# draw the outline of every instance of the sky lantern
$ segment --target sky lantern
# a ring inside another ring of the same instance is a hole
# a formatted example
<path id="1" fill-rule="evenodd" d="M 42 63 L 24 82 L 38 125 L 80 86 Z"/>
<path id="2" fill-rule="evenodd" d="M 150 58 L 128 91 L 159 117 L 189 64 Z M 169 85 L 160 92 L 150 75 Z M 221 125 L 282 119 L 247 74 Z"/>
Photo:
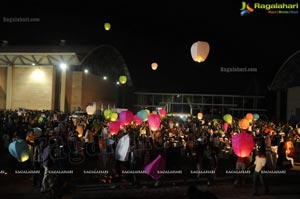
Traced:
<path id="1" fill-rule="evenodd" d="M 104 109 L 104 115 L 105 119 L 110 119 L 112 112 L 110 109 L 106 109 L 105 111 Z"/>
<path id="2" fill-rule="evenodd" d="M 126 84 L 127 80 L 127 77 L 124 75 L 123 75 L 119 77 L 119 82 L 122 84 Z"/>
<path id="3" fill-rule="evenodd" d="M 197 115 L 197 117 L 200 121 L 201 119 L 202 121 L 203 115 L 200 111 Z"/>
<path id="4" fill-rule="evenodd" d="M 164 173 L 158 171 L 162 171 L 166 169 L 166 160 L 160 155 L 158 155 L 155 160 L 154 160 L 147 165 L 145 166 L 144 171 L 152 178 L 156 180 L 158 180 L 163 174 Z"/>
<path id="5" fill-rule="evenodd" d="M 159 129 L 160 125 L 160 119 L 159 115 L 155 114 L 150 114 L 148 120 L 149 126 L 152 131 L 157 131 Z"/>
<path id="6" fill-rule="evenodd" d="M 247 113 L 245 118 L 251 122 L 253 119 L 253 114 L 251 113 Z"/>
<path id="7" fill-rule="evenodd" d="M 141 125 L 143 122 L 138 116 L 136 113 L 133 117 L 133 121 L 134 121 L 136 125 Z"/>
<path id="8" fill-rule="evenodd" d="M 111 24 L 107 22 L 105 23 L 104 24 L 104 28 L 107 32 L 108 31 L 111 29 Z"/>
<path id="9" fill-rule="evenodd" d="M 198 41 L 194 43 L 191 48 L 191 53 L 192 57 L 195 62 L 204 62 L 206 59 L 209 53 L 210 48 L 208 43 L 204 41 Z"/>
<path id="10" fill-rule="evenodd" d="M 111 121 L 113 122 L 110 122 L 109 126 L 109 130 L 112 135 L 117 135 L 120 129 L 120 122 L 116 121 Z"/>
<path id="11" fill-rule="evenodd" d="M 76 130 L 78 133 L 78 137 L 81 138 L 83 136 L 84 130 L 82 125 L 77 125 Z"/>
<path id="12" fill-rule="evenodd" d="M 158 66 L 158 64 L 154 62 L 154 63 L 151 64 L 152 71 L 153 70 L 157 70 Z"/>
<path id="13" fill-rule="evenodd" d="M 159 114 L 161 117 L 165 117 L 166 115 L 166 110 L 165 109 L 161 109 L 159 110 Z"/>
<path id="14" fill-rule="evenodd" d="M 253 120 L 256 121 L 260 118 L 259 114 L 255 113 L 254 115 L 253 113 Z"/>
<path id="15" fill-rule="evenodd" d="M 96 110 L 95 106 L 90 105 L 86 107 L 86 111 L 88 115 L 93 115 L 94 114 Z"/>
<path id="16" fill-rule="evenodd" d="M 247 133 L 241 133 L 233 135 L 232 140 L 232 145 L 234 153 L 239 157 L 248 157 L 251 153 L 253 149 L 254 145 L 254 140 L 252 135 Z"/>
<path id="17" fill-rule="evenodd" d="M 123 125 L 127 125 L 131 124 L 131 123 L 133 120 L 133 113 L 130 111 L 122 111 L 121 113 L 120 111 L 119 120 L 122 126 Z"/>
<path id="18" fill-rule="evenodd" d="M 223 130 L 226 131 L 228 130 L 228 124 L 229 123 L 225 122 L 223 124 Z"/>
<path id="19" fill-rule="evenodd" d="M 231 125 L 232 123 L 232 116 L 229 114 L 227 114 L 223 116 L 224 121 Z"/>
<path id="20" fill-rule="evenodd" d="M 247 119 L 241 119 L 239 122 L 240 129 L 245 130 L 247 130 L 249 128 L 250 124 L 249 120 Z"/>
<path id="21" fill-rule="evenodd" d="M 111 115 L 110 120 L 112 121 L 116 121 L 118 118 L 118 113 L 114 112 L 112 112 Z"/>
<path id="22" fill-rule="evenodd" d="M 26 141 L 21 139 L 18 139 L 10 143 L 8 149 L 10 154 L 20 162 L 24 162 L 28 160 L 29 158 L 30 153 L 29 151 L 29 147 Z"/>
<path id="23" fill-rule="evenodd" d="M 147 121 L 149 116 L 149 113 L 145 110 L 140 110 L 137 114 L 139 118 L 143 121 Z"/>

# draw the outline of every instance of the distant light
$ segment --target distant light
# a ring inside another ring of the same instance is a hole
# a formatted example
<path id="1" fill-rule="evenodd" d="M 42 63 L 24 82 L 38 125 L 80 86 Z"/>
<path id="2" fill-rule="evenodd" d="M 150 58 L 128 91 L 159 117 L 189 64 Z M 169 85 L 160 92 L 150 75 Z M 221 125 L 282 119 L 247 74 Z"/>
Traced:
<path id="1" fill-rule="evenodd" d="M 118 81 L 115 83 L 118 85 L 120 85 L 120 82 Z"/>
<path id="2" fill-rule="evenodd" d="M 154 62 L 154 63 L 151 64 L 151 66 L 152 70 L 156 70 L 158 68 L 158 64 Z"/>
<path id="3" fill-rule="evenodd" d="M 84 73 L 87 74 L 89 72 L 88 69 L 84 69 Z"/>
<path id="4" fill-rule="evenodd" d="M 35 63 L 32 63 L 32 66 L 35 66 Z"/>
<path id="5" fill-rule="evenodd" d="M 111 24 L 109 23 L 105 23 L 104 26 L 105 30 L 108 31 L 111 29 Z"/>
<path id="6" fill-rule="evenodd" d="M 60 66 L 62 70 L 66 70 L 67 69 L 67 65 L 65 63 L 61 63 Z"/>
<path id="7" fill-rule="evenodd" d="M 103 80 L 107 80 L 107 76 L 103 76 Z"/>
<path id="8" fill-rule="evenodd" d="M 43 81 L 44 77 L 45 79 L 45 74 L 42 70 L 38 69 L 35 69 L 31 75 L 31 79 L 34 81 L 39 82 Z"/>

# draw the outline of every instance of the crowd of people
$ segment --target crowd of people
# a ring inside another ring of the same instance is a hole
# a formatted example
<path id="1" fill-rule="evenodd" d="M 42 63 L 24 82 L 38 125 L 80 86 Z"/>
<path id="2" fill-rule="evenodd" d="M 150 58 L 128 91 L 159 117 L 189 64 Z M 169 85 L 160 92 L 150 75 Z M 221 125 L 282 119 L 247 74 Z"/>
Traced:
<path id="1" fill-rule="evenodd" d="M 121 180 L 136 184 L 143 180 L 153 180 L 155 186 L 159 186 L 160 182 L 164 177 L 154 180 L 148 176 L 133 172 L 129 174 L 123 171 L 141 171 L 148 164 L 160 155 L 165 159 L 167 171 L 183 171 L 182 175 L 190 176 L 190 170 L 201 171 L 212 171 L 204 174 L 199 172 L 193 177 L 207 179 L 208 186 L 214 185 L 214 180 L 217 175 L 223 175 L 228 170 L 232 169 L 245 171 L 253 167 L 253 193 L 257 194 L 257 176 L 264 187 L 264 191 L 268 193 L 268 186 L 261 173 L 262 169 L 288 169 L 294 166 L 294 154 L 299 153 L 300 131 L 300 125 L 291 126 L 287 123 L 275 123 L 261 120 L 251 121 L 249 129 L 241 129 L 238 120 L 234 120 L 224 129 L 224 119 L 205 118 L 200 120 L 194 117 L 190 117 L 183 120 L 179 117 L 164 116 L 161 120 L 160 128 L 153 132 L 149 127 L 149 123 L 145 121 L 138 125 L 134 122 L 121 128 L 118 133 L 112 134 L 109 129 L 110 120 L 105 118 L 102 114 L 94 115 L 74 115 L 66 113 L 51 111 L 15 111 L 5 110 L 0 112 L 1 153 L 8 153 L 9 144 L 16 139 L 23 139 L 28 143 L 30 150 L 29 160 L 25 162 L 16 162 L 15 168 L 6 168 L 7 171 L 13 173 L 13 169 L 29 169 L 42 171 L 33 175 L 33 186 L 39 186 L 42 192 L 49 192 L 62 191 L 64 185 L 72 179 L 72 175 L 66 173 L 58 176 L 48 171 L 66 171 L 79 169 L 87 171 L 106 171 L 104 172 L 95 172 L 93 176 L 101 183 L 110 183 Z M 245 157 L 237 157 L 232 148 L 231 136 L 243 132 L 253 136 L 255 144 L 252 153 Z M 124 135 L 129 135 L 129 150 L 125 152 L 123 161 L 115 157 L 119 149 L 117 145 Z M 235 187 L 244 182 L 244 173 L 235 176 L 234 183 Z M 176 178 L 176 174 L 167 176 Z"/>

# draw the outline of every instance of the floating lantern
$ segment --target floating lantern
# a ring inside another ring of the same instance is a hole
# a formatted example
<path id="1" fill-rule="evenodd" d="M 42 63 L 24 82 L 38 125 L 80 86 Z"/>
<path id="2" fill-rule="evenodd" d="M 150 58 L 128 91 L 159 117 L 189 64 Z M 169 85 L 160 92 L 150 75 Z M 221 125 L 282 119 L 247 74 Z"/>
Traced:
<path id="1" fill-rule="evenodd" d="M 197 115 L 197 117 L 200 121 L 201 119 L 202 121 L 203 115 L 200 111 Z"/>
<path id="2" fill-rule="evenodd" d="M 20 162 L 24 162 L 28 160 L 30 155 L 29 148 L 27 142 L 21 139 L 18 139 L 10 143 L 8 149 L 10 154 Z"/>
<path id="3" fill-rule="evenodd" d="M 139 118 L 143 121 L 147 121 L 149 116 L 149 113 L 145 110 L 140 110 L 137 114 Z"/>
<path id="4" fill-rule="evenodd" d="M 78 132 L 78 136 L 80 139 L 83 135 L 84 129 L 83 131 L 83 126 L 81 125 L 77 125 L 76 130 Z"/>
<path id="5" fill-rule="evenodd" d="M 158 171 L 162 171 L 166 169 L 166 160 L 160 155 L 158 155 L 155 160 L 154 160 L 147 165 L 145 166 L 144 171 L 150 176 L 154 179 L 157 180 L 162 176 L 162 173 Z"/>
<path id="6" fill-rule="evenodd" d="M 196 42 L 192 45 L 191 49 L 191 53 L 192 57 L 195 62 L 204 62 L 206 59 L 209 53 L 210 48 L 208 43 L 207 42 L 199 41 L 197 42 Z"/>
<path id="7" fill-rule="evenodd" d="M 106 109 L 105 111 L 104 109 L 104 115 L 105 119 L 110 119 L 112 112 L 110 109 Z"/>
<path id="8" fill-rule="evenodd" d="M 115 155 L 115 159 L 119 161 L 127 161 L 129 156 L 130 148 L 130 139 L 128 134 L 127 134 L 123 136 L 122 136 L 118 142 L 116 148 Z"/>
<path id="9" fill-rule="evenodd" d="M 241 119 L 239 122 L 240 129 L 245 130 L 247 130 L 249 128 L 250 124 L 249 120 L 247 119 Z"/>
<path id="10" fill-rule="evenodd" d="M 254 145 L 254 140 L 252 135 L 247 133 L 241 133 L 233 135 L 232 140 L 232 145 L 234 153 L 239 157 L 248 157 L 251 153 L 253 149 Z"/>
<path id="11" fill-rule="evenodd" d="M 223 116 L 224 121 L 230 124 L 231 126 L 232 122 L 232 116 L 229 114 L 227 114 Z"/>
<path id="12" fill-rule="evenodd" d="M 150 129 L 153 131 L 157 131 L 159 129 L 160 125 L 160 119 L 159 115 L 155 114 L 150 114 L 148 120 Z"/>
<path id="13" fill-rule="evenodd" d="M 127 77 L 123 75 L 119 77 L 119 81 L 121 84 L 125 84 L 127 81 Z"/>
<path id="14" fill-rule="evenodd" d="M 93 115 L 94 114 L 96 110 L 95 106 L 92 106 L 90 105 L 86 107 L 86 111 L 88 115 Z"/>
<path id="15" fill-rule="evenodd" d="M 120 111 L 119 121 L 121 124 L 122 125 L 129 125 L 133 120 L 133 113 L 130 111 L 122 111 L 121 113 Z"/>
<path id="16" fill-rule="evenodd" d="M 152 70 L 157 70 L 158 66 L 158 64 L 156 63 L 152 63 L 151 66 Z"/>
<path id="17" fill-rule="evenodd" d="M 104 28 L 107 32 L 108 31 L 111 29 L 111 24 L 107 22 L 108 23 L 104 23 Z"/>
<path id="18" fill-rule="evenodd" d="M 110 118 L 111 121 L 116 121 L 118 118 L 118 113 L 114 112 L 112 112 Z"/>
<path id="19" fill-rule="evenodd" d="M 253 114 L 251 113 L 247 113 L 245 118 L 251 122 L 253 119 Z"/>
<path id="20" fill-rule="evenodd" d="M 133 121 L 134 121 L 136 125 L 141 125 L 143 121 L 139 118 L 137 114 L 133 116 Z"/>
<path id="21" fill-rule="evenodd" d="M 256 121 L 258 120 L 260 116 L 258 116 L 260 115 L 256 113 L 254 114 L 253 115 L 253 120 Z"/>
<path id="22" fill-rule="evenodd" d="M 229 123 L 225 122 L 223 124 L 223 130 L 226 131 L 228 130 L 228 124 Z"/>
<path id="23" fill-rule="evenodd" d="M 161 117 L 165 117 L 166 115 L 166 110 L 165 109 L 161 109 L 159 110 L 159 114 Z"/>
<path id="24" fill-rule="evenodd" d="M 109 130 L 112 135 L 117 135 L 120 129 L 120 122 L 116 121 L 111 121 L 113 122 L 110 122 L 109 126 Z"/>

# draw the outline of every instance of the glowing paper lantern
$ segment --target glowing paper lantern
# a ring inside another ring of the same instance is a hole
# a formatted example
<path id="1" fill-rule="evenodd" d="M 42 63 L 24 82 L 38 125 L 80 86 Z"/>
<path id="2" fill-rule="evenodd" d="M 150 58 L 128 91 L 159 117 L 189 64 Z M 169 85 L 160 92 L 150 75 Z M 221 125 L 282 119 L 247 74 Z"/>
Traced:
<path id="1" fill-rule="evenodd" d="M 197 117 L 200 121 L 201 119 L 202 121 L 203 115 L 200 111 L 197 115 Z"/>
<path id="2" fill-rule="evenodd" d="M 110 120 L 112 121 L 116 121 L 118 118 L 118 113 L 112 112 L 111 115 Z"/>
<path id="3" fill-rule="evenodd" d="M 111 29 L 111 24 L 107 22 L 107 23 L 104 24 L 104 28 L 107 32 L 108 31 Z"/>
<path id="4" fill-rule="evenodd" d="M 164 158 L 160 155 L 158 155 L 156 159 L 151 162 L 147 165 L 145 166 L 144 171 L 150 176 L 154 179 L 157 180 L 162 176 L 162 173 L 158 171 L 164 171 L 166 167 L 166 162 Z"/>
<path id="5" fill-rule="evenodd" d="M 125 84 L 127 81 L 127 77 L 123 75 L 119 77 L 119 81 L 121 84 Z"/>
<path id="6" fill-rule="evenodd" d="M 113 122 L 110 122 L 109 126 L 109 130 L 112 135 L 117 135 L 120 129 L 120 122 L 116 121 L 111 121 Z"/>
<path id="7" fill-rule="evenodd" d="M 155 114 L 150 114 L 148 120 L 149 126 L 152 131 L 157 131 L 159 129 L 160 125 L 160 119 L 159 115 Z"/>
<path id="8" fill-rule="evenodd" d="M 10 154 L 20 162 L 24 162 L 28 160 L 30 155 L 30 153 L 28 145 L 25 140 L 20 139 L 18 139 L 10 143 L 8 149 Z"/>
<path id="9" fill-rule="evenodd" d="M 208 43 L 207 42 L 199 41 L 197 42 L 196 42 L 192 45 L 191 49 L 191 53 L 192 57 L 195 62 L 204 62 L 206 59 L 209 53 L 210 48 Z"/>
<path id="10" fill-rule="evenodd" d="M 253 114 L 251 113 L 247 113 L 245 118 L 250 121 L 254 120 L 253 119 Z"/>
<path id="11" fill-rule="evenodd" d="M 227 114 L 223 116 L 224 121 L 231 125 L 232 123 L 232 116 L 229 114 Z"/>
<path id="12" fill-rule="evenodd" d="M 165 109 L 161 109 L 159 110 L 159 114 L 161 117 L 165 117 L 166 115 L 166 110 Z"/>
<path id="13" fill-rule="evenodd" d="M 106 119 L 110 119 L 112 112 L 110 109 L 106 109 L 105 111 L 104 109 L 104 116 Z"/>
<path id="14" fill-rule="evenodd" d="M 120 138 L 120 140 L 118 142 L 117 147 L 116 145 L 115 159 L 121 161 L 127 161 L 128 159 L 129 154 L 130 150 L 129 151 L 130 147 L 130 139 L 128 134 L 127 134 Z"/>
<path id="15" fill-rule="evenodd" d="M 143 121 L 139 118 L 137 114 L 133 116 L 133 119 L 136 125 L 141 125 Z"/>
<path id="16" fill-rule="evenodd" d="M 245 130 L 247 130 L 249 128 L 250 124 L 249 120 L 247 119 L 241 119 L 239 122 L 240 129 Z"/>
<path id="17" fill-rule="evenodd" d="M 232 140 L 232 144 L 233 150 L 236 155 L 240 157 L 248 157 L 252 151 L 254 146 L 254 139 L 252 135 L 247 133 L 241 133 L 233 135 Z"/>
<path id="18" fill-rule="evenodd" d="M 95 106 L 92 106 L 90 105 L 86 107 L 86 110 L 87 114 L 92 115 L 94 114 L 96 110 Z"/>
<path id="19" fill-rule="evenodd" d="M 156 63 L 152 63 L 151 66 L 152 70 L 157 70 L 158 66 L 158 64 Z"/>
<path id="20" fill-rule="evenodd" d="M 145 110 L 140 110 L 137 114 L 139 118 L 143 121 L 147 121 L 149 116 L 149 113 Z"/>
<path id="21" fill-rule="evenodd" d="M 78 137 L 82 137 L 83 135 L 83 127 L 81 125 L 77 125 L 76 130 L 78 133 Z"/>
<path id="22" fill-rule="evenodd" d="M 133 113 L 130 111 L 122 111 L 121 113 L 120 111 L 119 121 L 121 124 L 122 125 L 129 125 L 133 120 Z"/>
<path id="23" fill-rule="evenodd" d="M 229 123 L 225 122 L 223 124 L 223 130 L 226 131 L 228 130 L 228 124 Z"/>
<path id="24" fill-rule="evenodd" d="M 260 116 L 258 116 L 260 115 L 256 113 L 254 114 L 253 115 L 253 120 L 256 121 L 258 120 Z"/>

